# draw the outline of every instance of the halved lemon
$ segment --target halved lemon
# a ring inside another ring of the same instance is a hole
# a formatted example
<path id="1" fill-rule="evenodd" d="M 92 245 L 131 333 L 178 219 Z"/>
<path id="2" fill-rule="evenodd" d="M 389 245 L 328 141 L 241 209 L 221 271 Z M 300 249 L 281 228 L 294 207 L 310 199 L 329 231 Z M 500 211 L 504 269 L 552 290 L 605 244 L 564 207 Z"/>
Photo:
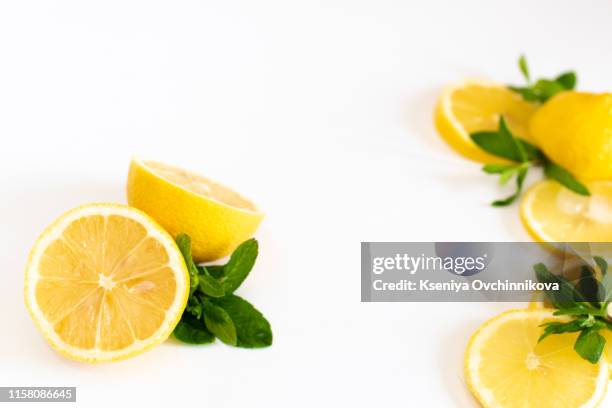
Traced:
<path id="1" fill-rule="evenodd" d="M 590 183 L 588 187 L 592 196 L 578 195 L 554 181 L 546 180 L 535 184 L 523 197 L 520 208 L 521 219 L 527 230 L 536 240 L 544 242 L 612 242 L 612 182 L 602 182 Z"/>
<path id="2" fill-rule="evenodd" d="M 515 135 L 531 141 L 528 129 L 529 119 L 538 107 L 531 103 L 524 101 L 520 95 L 508 89 L 505 85 L 494 82 L 481 80 L 467 80 L 462 82 L 448 86 L 443 92 L 437 103 L 434 116 L 435 124 L 438 131 L 442 136 L 453 148 L 466 157 L 476 161 L 485 163 L 502 162 L 503 159 L 490 155 L 474 144 L 470 137 L 471 133 L 479 131 L 492 131 L 498 129 L 499 120 L 502 115 Z"/>
<path id="3" fill-rule="evenodd" d="M 187 170 L 155 161 L 134 159 L 130 166 L 127 188 L 128 203 L 148 214 L 158 222 L 173 236 L 183 232 L 191 236 L 192 242 L 192 255 L 196 261 L 201 262 L 214 260 L 228 255 L 240 244 L 253 236 L 264 214 L 250 201 L 227 187 Z"/>
<path id="4" fill-rule="evenodd" d="M 54 349 L 72 359 L 89 362 L 110 361 L 130 357 L 166 340 L 178 322 L 185 307 L 189 292 L 189 277 L 183 258 L 171 236 L 149 217 L 137 209 L 115 204 L 90 204 L 71 210 L 59 218 L 43 232 L 36 242 L 31 252 L 25 275 L 25 302 L 34 321 L 44 336 Z"/>
<path id="5" fill-rule="evenodd" d="M 553 310 L 547 309 L 530 310 L 524 309 L 504 312 L 483 324 L 473 335 L 467 347 L 465 358 L 465 374 L 468 386 L 473 394 L 484 407 L 522 408 L 527 407 L 549 408 L 556 407 L 595 407 L 601 402 L 607 389 L 609 369 L 605 358 L 601 358 L 597 364 L 593 364 L 583 359 L 572 349 L 578 333 L 570 333 L 550 336 L 538 343 L 538 339 L 544 329 L 540 325 L 545 322 L 558 319 L 552 315 Z"/>

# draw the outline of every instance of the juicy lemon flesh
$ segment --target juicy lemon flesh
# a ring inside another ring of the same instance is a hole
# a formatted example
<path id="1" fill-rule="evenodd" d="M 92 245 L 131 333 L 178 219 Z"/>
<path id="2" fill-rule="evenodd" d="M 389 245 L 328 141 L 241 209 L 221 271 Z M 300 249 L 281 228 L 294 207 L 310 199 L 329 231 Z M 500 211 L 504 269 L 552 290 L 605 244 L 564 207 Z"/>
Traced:
<path id="1" fill-rule="evenodd" d="M 540 182 L 527 192 L 521 204 L 521 217 L 527 229 L 537 240 L 549 242 L 612 242 L 612 182 L 600 182 L 587 184 L 592 195 L 588 196 L 579 195 L 551 180 Z"/>
<path id="2" fill-rule="evenodd" d="M 572 348 L 578 334 L 573 333 L 550 336 L 538 343 L 538 339 L 544 329 L 540 325 L 552 318 L 552 310 L 540 309 L 538 310 L 519 310 L 506 312 L 484 325 L 473 337 L 466 354 L 466 373 L 469 384 L 476 396 L 484 406 L 525 407 L 543 408 L 564 406 L 573 407 L 589 406 L 602 397 L 607 384 L 608 372 L 607 362 L 592 364 L 578 356 Z"/>
<path id="3" fill-rule="evenodd" d="M 583 181 L 604 180 L 612 180 L 612 94 L 596 94 L 581 92 L 562 92 L 555 96 L 543 105 L 531 119 L 529 126 L 531 134 L 538 145 L 551 160 L 562 166 L 575 176 Z"/>
<path id="4" fill-rule="evenodd" d="M 500 117 L 504 117 L 510 129 L 514 134 L 527 140 L 531 140 L 528 127 L 529 120 L 536 109 L 535 105 L 525 101 L 517 94 L 511 91 L 501 84 L 472 80 L 452 87 L 443 94 L 436 110 L 436 126 L 441 134 L 454 148 L 467 157 L 480 162 L 500 162 L 500 159 L 486 153 L 476 146 L 470 138 L 469 134 L 480 131 L 494 131 L 498 129 Z"/>
<path id="5" fill-rule="evenodd" d="M 468 133 L 489 130 L 497 130 L 500 118 L 503 116 L 511 130 L 519 137 L 527 138 L 529 134 L 527 124 L 535 109 L 533 105 L 522 101 L 517 94 L 504 88 L 490 87 L 478 85 L 473 85 L 467 88 L 458 89 L 452 96 L 452 109 L 457 119 Z"/>
<path id="6" fill-rule="evenodd" d="M 95 352 L 104 352 L 112 358 L 113 352 L 119 352 L 137 343 L 148 342 L 168 320 L 168 310 L 174 307 L 181 293 L 177 290 L 177 273 L 172 265 L 167 248 L 138 221 L 119 215 L 88 215 L 77 218 L 70 222 L 60 234 L 42 249 L 36 269 L 34 300 L 46 327 L 50 327 L 61 343 L 60 347 L 71 350 L 65 354 L 77 359 L 96 360 Z M 86 357 L 78 356 L 80 351 L 90 352 Z M 185 277 L 186 271 L 180 269 L 179 274 Z M 186 288 L 184 280 L 181 285 Z M 167 334 L 174 328 L 170 327 Z"/>
<path id="7" fill-rule="evenodd" d="M 154 161 L 148 160 L 143 163 L 155 172 L 173 183 L 181 186 L 197 194 L 215 199 L 230 206 L 251 211 L 256 211 L 255 206 L 250 202 L 242 197 L 238 194 L 222 185 L 202 176 L 175 166 L 161 163 Z"/>

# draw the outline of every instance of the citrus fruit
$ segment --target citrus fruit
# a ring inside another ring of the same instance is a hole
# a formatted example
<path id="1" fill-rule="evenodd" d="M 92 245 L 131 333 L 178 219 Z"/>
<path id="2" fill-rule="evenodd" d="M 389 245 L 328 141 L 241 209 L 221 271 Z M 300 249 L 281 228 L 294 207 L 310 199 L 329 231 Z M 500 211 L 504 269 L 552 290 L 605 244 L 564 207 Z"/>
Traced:
<path id="1" fill-rule="evenodd" d="M 241 243 L 252 237 L 262 219 L 263 215 L 252 202 L 226 187 L 207 178 L 186 170 L 154 161 L 134 159 L 130 165 L 127 188 L 128 203 L 148 214 L 158 222 L 173 236 L 184 232 L 192 238 L 192 255 L 197 262 L 211 261 L 228 255 Z"/>
<path id="2" fill-rule="evenodd" d="M 517 136 L 530 140 L 528 129 L 528 121 L 537 108 L 534 104 L 524 101 L 521 96 L 510 90 L 502 84 L 480 80 L 466 80 L 466 81 L 449 86 L 443 92 L 437 103 L 434 116 L 436 128 L 442 136 L 453 148 L 466 157 L 483 163 L 502 162 L 503 159 L 490 155 L 476 146 L 470 138 L 470 134 L 479 131 L 493 131 L 498 129 L 500 117 L 504 117 L 511 131 Z"/>
<path id="3" fill-rule="evenodd" d="M 90 204 L 69 211 L 54 222 L 41 234 L 31 251 L 25 275 L 25 303 L 34 321 L 44 336 L 54 349 L 72 359 L 90 362 L 109 361 L 130 357 L 166 340 L 180 319 L 189 295 L 189 277 L 183 258 L 171 236 L 147 215 L 136 209 L 116 204 Z"/>
<path id="4" fill-rule="evenodd" d="M 550 159 L 565 168 L 577 178 L 584 181 L 595 180 L 612 180 L 612 94 L 596 94 L 581 92 L 562 92 L 552 98 L 541 107 L 532 117 L 529 124 L 531 135 L 536 143 Z"/>
<path id="5" fill-rule="evenodd" d="M 520 213 L 523 223 L 529 232 L 536 240 L 544 242 L 612 242 L 612 182 L 593 182 L 587 185 L 592 195 L 588 196 L 579 195 L 551 180 L 545 180 L 534 185 L 523 197 L 520 208 Z"/>
<path id="6" fill-rule="evenodd" d="M 597 364 L 593 364 L 581 358 L 572 348 L 579 333 L 569 333 L 549 336 L 538 343 L 538 339 L 543 332 L 542 323 L 560 319 L 552 316 L 553 309 L 526 310 L 508 310 L 486 322 L 473 334 L 466 350 L 465 359 L 465 374 L 468 386 L 473 394 L 484 407 L 524 408 L 529 407 L 545 408 L 550 407 L 596 407 L 604 397 L 607 387 L 609 370 L 606 358 L 601 358 Z"/>

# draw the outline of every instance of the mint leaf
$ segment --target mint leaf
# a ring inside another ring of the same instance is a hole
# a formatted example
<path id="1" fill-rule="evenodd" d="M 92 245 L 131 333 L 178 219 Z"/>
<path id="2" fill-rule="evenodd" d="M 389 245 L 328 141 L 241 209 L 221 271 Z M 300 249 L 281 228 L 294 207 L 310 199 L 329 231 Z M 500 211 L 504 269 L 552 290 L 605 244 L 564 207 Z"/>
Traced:
<path id="1" fill-rule="evenodd" d="M 554 163 L 547 159 L 544 164 L 544 172 L 547 177 L 556 181 L 572 191 L 580 195 L 589 196 L 590 194 L 589 190 L 582 184 L 578 181 L 566 170 L 560 166 Z"/>
<path id="2" fill-rule="evenodd" d="M 518 62 L 519 68 L 525 79 L 528 84 L 530 81 L 530 75 L 525 55 L 521 55 Z"/>
<path id="3" fill-rule="evenodd" d="M 563 86 L 565 90 L 573 90 L 575 87 L 577 82 L 577 78 L 575 72 L 571 71 L 568 71 L 558 76 L 555 80 L 558 83 Z"/>
<path id="4" fill-rule="evenodd" d="M 518 155 L 514 141 L 505 137 L 497 132 L 488 132 L 480 132 L 472 133 L 470 136 L 473 142 L 483 150 L 495 156 L 516 162 L 520 162 L 520 159 Z"/>
<path id="5" fill-rule="evenodd" d="M 510 205 L 512 203 L 518 198 L 522 189 L 523 183 L 528 171 L 527 168 L 520 168 L 516 179 L 517 183 L 517 187 L 515 193 L 505 199 L 497 200 L 492 203 L 492 206 L 499 207 Z"/>
<path id="6" fill-rule="evenodd" d="M 235 325 L 237 336 L 237 346 L 247 348 L 257 348 L 271 346 L 273 337 L 270 325 L 264 316 L 253 306 L 248 302 L 240 297 L 235 295 L 229 295 L 221 298 L 210 300 L 228 313 Z"/>
<path id="7" fill-rule="evenodd" d="M 602 276 L 607 274 L 608 265 L 607 261 L 603 258 L 599 256 L 594 256 L 593 258 L 595 262 L 599 268 L 601 272 Z"/>
<path id="8" fill-rule="evenodd" d="M 223 266 L 223 274 L 220 279 L 222 286 L 227 294 L 233 293 L 242 283 L 246 278 L 253 267 L 258 254 L 258 242 L 254 239 L 249 239 L 237 247 L 232 254 L 228 263 Z"/>
<path id="9" fill-rule="evenodd" d="M 581 268 L 581 273 L 580 278 L 578 282 L 578 287 L 582 296 L 586 300 L 590 302 L 595 302 L 599 301 L 599 283 L 595 277 L 594 272 L 591 267 L 587 265 L 583 265 Z"/>
<path id="10" fill-rule="evenodd" d="M 583 330 L 575 342 L 574 349 L 582 358 L 594 364 L 596 364 L 599 360 L 603 351 L 606 341 L 604 337 L 599 334 L 600 326 L 593 326 L 584 330 Z"/>
<path id="11" fill-rule="evenodd" d="M 509 89 L 521 95 L 523 99 L 527 101 L 544 103 L 549 99 L 560 92 L 574 89 L 577 81 L 576 74 L 572 71 L 565 72 L 553 79 L 542 78 L 532 83 L 525 56 L 521 55 L 518 62 L 519 69 L 526 81 L 527 85 L 523 87 L 519 86 L 508 86 Z"/>
<path id="12" fill-rule="evenodd" d="M 538 281 L 544 283 L 558 283 L 559 287 L 559 291 L 549 290 L 545 291 L 546 294 L 556 308 L 561 309 L 568 309 L 576 306 L 578 302 L 584 302 L 584 300 L 571 283 L 561 276 L 552 274 L 543 263 L 539 263 L 533 266 Z"/>
<path id="13" fill-rule="evenodd" d="M 566 90 L 564 86 L 554 80 L 544 79 L 540 79 L 533 85 L 532 89 L 537 96 L 540 102 L 545 102 L 552 97 L 558 93 Z"/>
<path id="14" fill-rule="evenodd" d="M 184 313 L 181 319 L 173 332 L 174 337 L 179 341 L 190 344 L 206 344 L 214 342 L 215 337 L 206 327 L 203 322 L 192 316 L 190 314 Z"/>
<path id="15" fill-rule="evenodd" d="M 198 266 L 198 270 L 199 269 L 201 273 L 205 273 L 208 274 L 216 279 L 218 279 L 222 278 L 224 273 L 223 270 L 223 265 L 207 265 L 205 266 Z"/>
<path id="16" fill-rule="evenodd" d="M 553 334 L 557 334 L 569 332 L 577 332 L 583 330 L 580 318 L 566 323 L 560 322 L 550 322 L 544 324 L 545 328 L 543 334 L 539 337 L 538 342 L 540 342 L 550 335 Z"/>
<path id="17" fill-rule="evenodd" d="M 217 306 L 207 299 L 203 301 L 204 319 L 206 326 L 213 334 L 223 342 L 230 345 L 236 345 L 237 339 L 236 329 L 232 320 L 228 313 L 223 309 Z"/>
<path id="18" fill-rule="evenodd" d="M 504 171 L 500 174 L 499 182 L 500 186 L 505 184 L 519 171 L 519 167 L 518 166 L 514 166 Z"/>
<path id="19" fill-rule="evenodd" d="M 221 283 L 211 276 L 204 274 L 199 274 L 199 289 L 205 294 L 212 297 L 221 297 L 225 295 L 225 291 Z"/>
<path id="20" fill-rule="evenodd" d="M 182 233 L 177 236 L 175 240 L 178 247 L 183 256 L 185 263 L 189 273 L 190 279 L 190 296 L 194 293 L 197 288 L 199 284 L 199 280 L 198 271 L 196 266 L 193 261 L 191 253 L 191 239 L 189 235 Z"/>
<path id="21" fill-rule="evenodd" d="M 485 164 L 482 169 L 485 173 L 492 174 L 500 174 L 506 172 L 507 170 L 516 169 L 516 165 L 512 164 Z"/>

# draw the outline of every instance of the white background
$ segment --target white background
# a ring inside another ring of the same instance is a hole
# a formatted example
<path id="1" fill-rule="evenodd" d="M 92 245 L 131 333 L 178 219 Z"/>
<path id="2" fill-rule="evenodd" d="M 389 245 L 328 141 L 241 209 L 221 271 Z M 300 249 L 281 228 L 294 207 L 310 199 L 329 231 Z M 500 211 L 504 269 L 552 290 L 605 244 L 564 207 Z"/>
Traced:
<path id="1" fill-rule="evenodd" d="M 0 385 L 77 385 L 79 406 L 196 404 L 201 407 L 372 406 L 474 406 L 463 382 L 462 361 L 466 342 L 477 325 L 510 305 L 480 304 L 360 304 L 360 241 L 529 240 L 518 219 L 517 208 L 493 209 L 487 203 L 508 193 L 480 171 L 478 165 L 456 156 L 434 132 L 431 116 L 436 97 L 444 84 L 467 77 L 486 77 L 506 82 L 521 81 L 514 60 L 525 51 L 535 74 L 552 75 L 569 68 L 577 69 L 580 89 L 612 90 L 612 54 L 610 50 L 612 3 L 600 1 L 280 1 L 5 1 L 0 2 L 0 250 L 2 265 L 0 291 Z M 171 341 L 137 358 L 113 364 L 85 365 L 60 358 L 46 344 L 28 317 L 22 298 L 23 271 L 29 249 L 40 230 L 67 209 L 91 201 L 125 201 L 124 187 L 129 160 L 134 153 L 187 167 L 228 184 L 260 204 L 268 215 L 258 233 L 262 253 L 254 271 L 240 293 L 257 305 L 273 323 L 274 347 L 253 351 L 222 346 L 188 347 Z"/>

